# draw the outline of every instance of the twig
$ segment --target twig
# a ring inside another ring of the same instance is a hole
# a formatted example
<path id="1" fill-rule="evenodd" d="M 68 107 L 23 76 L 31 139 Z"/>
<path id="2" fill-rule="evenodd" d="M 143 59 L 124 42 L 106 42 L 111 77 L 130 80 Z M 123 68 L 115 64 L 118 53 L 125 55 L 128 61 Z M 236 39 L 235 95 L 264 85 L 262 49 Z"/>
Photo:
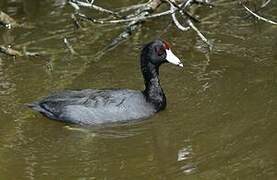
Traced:
<path id="1" fill-rule="evenodd" d="M 91 5 L 91 9 L 92 8 L 98 11 L 110 14 L 116 16 L 114 17 L 119 17 L 118 13 L 114 12 L 110 10 L 105 9 L 99 6 L 93 5 Z"/>
<path id="2" fill-rule="evenodd" d="M 71 14 L 71 17 L 73 21 L 76 28 L 78 29 L 82 27 L 77 18 L 75 14 Z"/>
<path id="3" fill-rule="evenodd" d="M 182 25 L 181 24 L 177 19 L 175 14 L 176 13 L 172 14 L 172 17 L 173 21 L 177 28 L 181 30 L 182 31 L 186 31 L 190 29 L 190 27 L 185 27 Z"/>
<path id="4" fill-rule="evenodd" d="M 118 46 L 130 37 L 132 34 L 134 32 L 141 27 L 141 22 L 131 22 L 125 29 L 125 30 L 112 40 L 112 42 L 96 54 L 96 60 L 98 60 L 106 53 Z"/>
<path id="5" fill-rule="evenodd" d="M 261 5 L 261 9 L 266 7 L 271 1 L 272 0 L 268 0 L 266 1 Z"/>
<path id="6" fill-rule="evenodd" d="M 272 0 L 268 0 L 264 2 L 259 8 L 252 12 L 256 13 L 260 12 L 262 10 L 267 7 L 267 6 L 271 1 Z M 249 14 L 244 17 L 244 18 L 248 18 L 252 16 L 252 14 Z M 241 2 L 240 2 L 241 4 L 243 3 Z"/>
<path id="7" fill-rule="evenodd" d="M 94 23 L 101 24 L 114 24 L 130 22 L 135 21 L 143 21 L 147 19 L 155 18 L 171 14 L 172 13 L 169 9 L 168 11 L 160 12 L 162 13 L 157 13 L 152 15 L 146 16 L 141 16 L 132 18 L 124 19 L 108 20 L 101 20 L 101 19 L 99 20 L 89 17 L 81 13 L 77 13 L 75 14 L 81 17 L 81 18 L 86 19 Z"/>
<path id="8" fill-rule="evenodd" d="M 171 15 L 173 21 L 177 28 L 183 31 L 187 31 L 188 29 L 193 28 L 204 42 L 211 46 L 209 42 L 199 30 L 194 26 L 193 22 L 200 22 L 186 11 L 195 3 L 200 4 L 210 5 L 208 0 L 150 0 L 144 4 L 135 5 L 128 7 L 121 8 L 118 12 L 113 12 L 113 14 L 120 15 L 119 14 L 131 11 L 130 13 L 124 16 L 124 18 L 113 18 L 109 17 L 104 19 L 96 19 L 92 17 L 89 17 L 79 11 L 80 7 L 86 7 L 90 8 L 93 6 L 93 2 L 89 2 L 88 0 L 78 1 L 80 0 L 68 0 L 75 9 L 75 15 L 81 19 L 87 20 L 97 24 L 127 24 L 123 32 L 119 34 L 116 38 L 114 38 L 110 44 L 97 54 L 98 59 L 108 51 L 112 49 L 120 44 L 125 40 L 130 37 L 131 34 L 141 27 L 141 24 L 145 21 L 152 18 L 156 18 L 168 15 Z M 154 11 L 164 2 L 169 3 L 170 9 L 162 12 L 153 14 Z M 176 16 L 178 12 L 186 21 L 188 25 L 186 27 L 180 23 Z M 75 24 L 79 21 L 74 20 Z M 135 10 L 134 13 L 132 10 Z"/>
<path id="9" fill-rule="evenodd" d="M 94 1 L 91 1 L 90 4 L 87 0 L 87 2 L 84 2 L 76 0 L 70 0 L 67 2 L 75 8 L 75 10 L 79 10 L 81 6 L 82 7 L 91 8 L 101 12 L 113 15 L 117 17 L 118 17 L 118 13 L 112 11 L 101 7 L 93 4 Z"/>
<path id="10" fill-rule="evenodd" d="M 87 2 L 89 1 L 85 2 L 84 2 L 76 0 L 68 0 L 71 1 L 73 3 L 77 4 L 79 6 L 87 7 L 91 7 L 94 2 L 95 1 Z"/>
<path id="11" fill-rule="evenodd" d="M 214 7 L 215 5 L 211 3 L 211 0 L 195 0 L 195 4 L 196 3 L 209 6 L 210 7 Z"/>
<path id="12" fill-rule="evenodd" d="M 186 31 L 191 28 L 195 31 L 197 32 L 197 34 L 202 40 L 203 41 L 207 44 L 208 44 L 211 49 L 212 45 L 211 44 L 208 40 L 196 27 L 189 18 L 186 22 L 188 23 L 189 27 L 185 27 L 182 25 L 181 24 L 177 19 L 175 14 L 176 5 L 175 5 L 170 1 L 167 2 L 170 4 L 170 8 L 172 13 L 172 17 L 173 21 L 178 28 L 183 31 Z M 184 8 L 190 5 L 191 2 L 192 4 L 192 1 L 190 0 L 188 0 L 183 7 Z M 183 13 L 182 15 L 184 15 Z"/>
<path id="13" fill-rule="evenodd" d="M 186 2 L 184 1 L 183 5 L 181 5 L 180 9 L 181 7 L 181 9 L 185 9 L 190 6 L 193 2 L 195 0 L 187 0 Z"/>
<path id="14" fill-rule="evenodd" d="M 267 19 L 261 16 L 260 16 L 252 11 L 242 3 L 242 6 L 250 13 L 259 20 L 262 20 L 266 22 L 270 23 L 274 25 L 277 25 L 277 22 Z"/>
<path id="15" fill-rule="evenodd" d="M 170 5 L 170 9 L 172 12 L 172 14 L 176 14 L 178 11 L 182 16 L 187 17 L 194 21 L 195 22 L 200 22 L 200 21 L 188 13 L 185 9 L 187 7 L 186 3 L 187 5 L 186 1 L 184 1 L 184 3 L 179 5 L 175 2 L 171 0 L 164 0 Z M 191 5 L 191 3 L 187 4 L 189 5 Z M 175 17 L 176 20 L 176 15 L 174 15 Z"/>
<path id="16" fill-rule="evenodd" d="M 79 5 L 71 1 L 68 1 L 68 3 L 76 10 L 74 11 L 79 11 L 80 9 L 80 7 L 78 6 Z"/>
<path id="17" fill-rule="evenodd" d="M 11 48 L 12 47 L 8 47 L 0 46 L 0 52 L 10 56 L 15 56 L 13 57 L 18 56 L 23 56 L 23 53 L 20 52 Z"/>
<path id="18" fill-rule="evenodd" d="M 178 28 L 182 31 L 186 31 L 190 29 L 190 27 L 185 27 L 182 25 L 181 24 L 177 19 L 176 17 L 176 13 L 174 12 L 176 12 L 176 8 L 175 8 L 173 3 L 170 1 L 168 1 L 169 5 L 170 5 L 170 9 L 172 13 L 172 15 L 171 13 L 172 19 L 177 28 Z"/>
<path id="19" fill-rule="evenodd" d="M 43 55 L 42 54 L 38 52 L 30 52 L 26 51 L 25 53 L 24 51 L 24 55 L 30 57 L 35 57 Z"/>
<path id="20" fill-rule="evenodd" d="M 23 52 L 23 54 L 24 56 L 33 57 L 41 56 L 42 54 L 43 53 L 35 52 L 31 52 L 27 51 L 26 46 L 24 46 L 22 50 Z"/>
<path id="21" fill-rule="evenodd" d="M 192 22 L 189 18 L 187 21 L 187 22 L 190 27 L 195 31 L 196 31 L 197 34 L 202 40 L 203 41 L 210 47 L 211 50 L 212 46 L 212 45 L 208 40 L 198 29 Z"/>
<path id="22" fill-rule="evenodd" d="M 29 52 L 26 50 L 26 46 L 23 47 L 22 51 L 19 51 L 14 49 L 10 47 L 0 46 L 0 52 L 7 55 L 15 57 L 19 56 L 18 57 L 26 56 L 29 57 L 41 56 L 42 54 L 43 53 L 35 52 Z"/>
<path id="23" fill-rule="evenodd" d="M 174 14 L 179 10 L 182 10 L 192 3 L 195 0 L 187 0 L 189 1 L 185 1 L 185 3 L 181 4 L 180 7 L 175 3 L 172 3 L 172 1 L 169 1 L 167 2 L 171 4 L 171 8 L 173 6 L 179 7 L 159 13 L 154 14 L 150 15 L 141 15 L 140 12 L 136 15 L 132 15 L 132 17 L 129 16 L 129 18 L 123 19 L 107 20 L 99 19 L 95 19 L 91 17 L 89 17 L 84 14 L 78 12 L 75 14 L 82 18 L 90 21 L 94 23 L 101 24 L 113 24 L 130 22 L 134 21 L 138 22 L 139 21 L 143 21 L 148 19 L 155 18 L 167 15 Z M 182 15 L 184 15 L 188 16 L 188 17 L 197 22 L 199 22 L 199 21 L 190 15 L 186 13 Z M 177 17 L 173 18 L 176 19 L 176 18 Z M 183 9 L 181 9 L 182 7 Z M 144 12 L 143 10 L 142 12 Z"/>
<path id="24" fill-rule="evenodd" d="M 72 55 L 78 54 L 77 53 L 73 48 L 72 46 L 67 39 L 68 38 L 64 38 L 64 42 L 66 46 L 69 50 Z"/>
<path id="25" fill-rule="evenodd" d="M 152 15 L 150 14 L 157 8 L 158 8 L 162 1 L 158 0 L 150 0 L 145 6 L 137 10 L 134 14 L 136 14 L 136 16 L 132 16 L 135 18 L 129 18 L 127 22 L 128 22 L 127 26 L 123 32 L 119 34 L 116 38 L 113 39 L 111 43 L 98 53 L 97 54 L 97 59 L 101 58 L 105 53 L 111 50 L 119 45 L 131 36 L 131 34 L 139 29 L 144 21 L 145 20 L 149 18 L 159 17 L 165 15 L 172 13 L 170 11 L 166 11 L 161 13 L 159 13 Z"/>

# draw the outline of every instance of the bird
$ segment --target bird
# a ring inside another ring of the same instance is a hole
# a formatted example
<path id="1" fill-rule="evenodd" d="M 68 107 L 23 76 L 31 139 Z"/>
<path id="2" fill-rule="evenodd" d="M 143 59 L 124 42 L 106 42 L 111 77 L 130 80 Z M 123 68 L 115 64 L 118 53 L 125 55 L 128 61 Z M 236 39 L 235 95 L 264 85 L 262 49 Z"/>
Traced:
<path id="1" fill-rule="evenodd" d="M 82 125 L 95 125 L 118 122 L 123 122 L 148 118 L 156 113 L 165 109 L 166 107 L 166 97 L 160 84 L 159 75 L 159 66 L 165 63 L 169 63 L 183 68 L 183 65 L 179 58 L 176 57 L 171 50 L 169 43 L 161 39 L 155 39 L 144 46 L 141 51 L 140 60 L 141 72 L 144 78 L 145 90 L 117 89 L 94 89 L 72 90 L 67 90 L 55 93 L 27 105 L 29 107 L 34 110 L 51 119 L 67 123 L 70 123 Z"/>

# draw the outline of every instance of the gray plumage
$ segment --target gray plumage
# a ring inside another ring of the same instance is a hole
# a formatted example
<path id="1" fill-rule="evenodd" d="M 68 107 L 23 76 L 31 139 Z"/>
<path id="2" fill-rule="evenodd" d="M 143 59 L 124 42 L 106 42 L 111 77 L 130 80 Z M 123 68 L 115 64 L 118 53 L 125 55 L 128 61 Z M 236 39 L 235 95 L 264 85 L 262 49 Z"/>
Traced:
<path id="1" fill-rule="evenodd" d="M 124 121 L 132 119 L 140 119 L 145 118 L 152 115 L 156 112 L 155 108 L 148 103 L 145 98 L 142 92 L 133 90 L 123 89 L 115 89 L 99 90 L 85 89 L 87 90 L 75 91 L 65 91 L 58 93 L 56 93 L 41 100 L 28 105 L 33 109 L 52 119 L 59 120 L 72 123 L 81 124 L 98 124 L 102 123 L 115 122 L 119 120 Z"/>

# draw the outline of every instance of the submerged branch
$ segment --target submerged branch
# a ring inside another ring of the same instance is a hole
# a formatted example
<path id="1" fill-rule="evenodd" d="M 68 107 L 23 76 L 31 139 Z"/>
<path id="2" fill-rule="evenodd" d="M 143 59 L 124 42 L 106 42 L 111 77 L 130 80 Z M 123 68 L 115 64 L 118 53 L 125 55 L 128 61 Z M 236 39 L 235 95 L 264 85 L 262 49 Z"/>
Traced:
<path id="1" fill-rule="evenodd" d="M 72 19 L 74 24 L 77 29 L 81 28 L 82 27 L 78 19 L 75 14 L 71 14 L 71 19 Z"/>
<path id="2" fill-rule="evenodd" d="M 187 21 L 189 26 L 194 30 L 201 39 L 201 40 L 207 44 L 208 45 L 209 45 L 210 50 L 212 47 L 212 45 L 208 40 L 198 29 L 192 22 L 193 21 L 189 20 Z"/>
<path id="3" fill-rule="evenodd" d="M 23 53 L 20 52 L 11 48 L 11 47 L 0 46 L 0 52 L 7 55 L 12 56 L 23 56 Z"/>
<path id="4" fill-rule="evenodd" d="M 68 38 L 64 38 L 64 43 L 69 50 L 72 55 L 78 54 L 77 53 L 73 48 L 72 46 L 67 39 Z"/>
<path id="5" fill-rule="evenodd" d="M 16 50 L 10 47 L 11 46 L 6 47 L 4 46 L 0 46 L 0 53 L 7 54 L 5 55 L 16 57 L 21 57 L 25 56 L 29 57 L 33 57 L 42 55 L 42 53 L 34 52 L 29 52 L 26 50 L 26 46 L 25 48 L 24 46 L 22 51 Z"/>

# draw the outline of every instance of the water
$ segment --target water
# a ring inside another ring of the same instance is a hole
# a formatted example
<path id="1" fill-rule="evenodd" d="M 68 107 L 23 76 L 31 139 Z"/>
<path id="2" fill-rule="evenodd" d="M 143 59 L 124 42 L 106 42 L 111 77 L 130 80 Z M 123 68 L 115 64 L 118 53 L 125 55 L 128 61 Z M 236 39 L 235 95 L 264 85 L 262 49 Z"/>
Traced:
<path id="1" fill-rule="evenodd" d="M 0 179 L 157 179 L 277 179 L 277 135 L 276 131 L 277 83 L 277 44 L 276 27 L 250 18 L 243 18 L 246 12 L 238 3 L 231 1 L 217 1 L 217 7 L 213 9 L 206 8 L 196 11 L 204 18 L 198 27 L 215 45 L 212 53 L 207 53 L 201 42 L 193 32 L 181 32 L 172 26 L 165 34 L 163 31 L 169 18 L 147 22 L 141 30 L 120 46 L 96 61 L 95 54 L 105 47 L 115 35 L 121 32 L 121 27 L 93 25 L 86 24 L 84 30 L 75 30 L 70 17 L 72 10 L 64 1 L 52 0 L 45 1 L 25 0 L 8 1 L 2 0 L 0 4 L 1 9 L 27 26 L 9 31 L 1 29 L 0 36 L 0 44 L 11 45 L 19 50 L 25 46 L 29 52 L 43 52 L 43 56 L 30 58 L 22 57 L 14 58 L 0 55 L 0 144 Z M 139 52 L 142 44 L 160 35 L 170 42 L 175 53 L 185 64 L 184 70 L 168 65 L 161 67 L 161 82 L 167 96 L 168 105 L 166 110 L 144 121 L 104 127 L 82 128 L 48 120 L 24 107 L 24 103 L 31 102 L 52 92 L 64 89 L 71 89 L 117 87 L 124 87 L 132 89 L 143 89 L 143 82 L 138 65 Z M 276 20 L 277 3 L 272 1 L 271 7 L 261 12 L 266 16 Z M 102 5 L 109 8 L 135 4 L 131 1 L 113 2 L 105 1 Z M 63 37 L 67 37 L 79 55 L 71 55 L 63 43 Z"/>

